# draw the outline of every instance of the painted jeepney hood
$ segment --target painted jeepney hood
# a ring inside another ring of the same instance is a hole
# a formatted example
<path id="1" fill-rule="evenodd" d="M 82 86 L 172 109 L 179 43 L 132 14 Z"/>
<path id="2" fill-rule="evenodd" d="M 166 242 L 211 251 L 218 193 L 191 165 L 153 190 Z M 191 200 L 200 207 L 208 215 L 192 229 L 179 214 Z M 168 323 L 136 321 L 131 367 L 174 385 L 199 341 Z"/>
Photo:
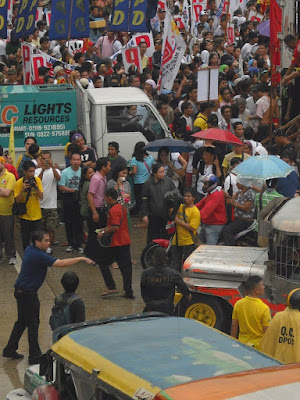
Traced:
<path id="1" fill-rule="evenodd" d="M 70 333 L 63 337 L 54 344 L 52 349 L 55 355 L 64 360 L 90 374 L 92 379 L 93 371 L 98 371 L 94 379 L 99 379 L 120 391 L 130 398 L 138 400 L 167 399 L 181 399 L 190 397 L 168 395 L 168 390 L 177 388 L 219 376 L 229 376 L 236 373 L 253 371 L 258 368 L 270 368 L 279 366 L 281 363 L 261 353 L 210 327 L 190 319 L 173 317 L 158 317 L 149 319 L 143 318 L 126 321 L 118 321 L 99 326 L 90 326 Z"/>
<path id="2" fill-rule="evenodd" d="M 240 282 L 245 282 L 250 276 L 257 275 L 264 278 L 267 270 L 265 263 L 268 259 L 267 249 L 264 248 L 250 247 L 214 246 L 206 245 L 200 245 L 186 260 L 183 267 L 183 274 L 184 278 L 204 279 Z"/>

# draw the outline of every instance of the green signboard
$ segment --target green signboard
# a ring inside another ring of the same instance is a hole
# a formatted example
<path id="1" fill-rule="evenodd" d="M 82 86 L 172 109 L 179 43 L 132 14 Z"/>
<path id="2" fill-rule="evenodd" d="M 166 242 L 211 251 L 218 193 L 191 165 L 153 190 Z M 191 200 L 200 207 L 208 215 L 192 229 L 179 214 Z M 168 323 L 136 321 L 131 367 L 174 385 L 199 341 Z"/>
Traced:
<path id="1" fill-rule="evenodd" d="M 31 86 L 22 85 L 0 86 L 0 144 L 7 149 L 9 139 L 11 120 L 13 120 L 14 124 L 15 148 L 24 147 L 24 139 L 28 136 L 34 136 L 40 146 L 64 146 L 68 141 L 70 131 L 77 128 L 76 93 L 72 85 L 67 84 L 65 85 L 37 85 Z"/>

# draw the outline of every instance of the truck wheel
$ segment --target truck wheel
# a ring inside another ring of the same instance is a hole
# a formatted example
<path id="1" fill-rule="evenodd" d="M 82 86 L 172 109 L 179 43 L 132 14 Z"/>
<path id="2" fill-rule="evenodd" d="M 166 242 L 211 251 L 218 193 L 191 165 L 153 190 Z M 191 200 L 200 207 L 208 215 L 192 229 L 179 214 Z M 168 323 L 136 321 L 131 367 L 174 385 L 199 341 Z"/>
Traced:
<path id="1" fill-rule="evenodd" d="M 152 267 L 152 257 L 155 250 L 157 248 L 162 247 L 157 243 L 151 242 L 144 248 L 141 254 L 141 262 L 143 269 L 148 269 L 146 268 Z"/>
<path id="2" fill-rule="evenodd" d="M 225 310 L 223 310 L 221 304 L 217 299 L 210 296 L 201 296 L 193 294 L 191 303 L 180 301 L 179 305 L 179 315 L 187 318 L 194 319 L 207 325 L 213 327 L 217 329 L 222 330 L 225 319 Z"/>

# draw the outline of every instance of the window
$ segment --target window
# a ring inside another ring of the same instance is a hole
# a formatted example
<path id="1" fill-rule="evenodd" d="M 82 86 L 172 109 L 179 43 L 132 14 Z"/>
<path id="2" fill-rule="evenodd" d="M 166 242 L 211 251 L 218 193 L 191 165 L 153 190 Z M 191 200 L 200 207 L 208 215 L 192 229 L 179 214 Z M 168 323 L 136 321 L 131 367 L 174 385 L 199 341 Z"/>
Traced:
<path id="1" fill-rule="evenodd" d="M 145 137 L 149 141 L 166 137 L 163 129 L 159 121 L 148 106 L 144 105 L 133 105 L 121 106 L 107 106 L 106 109 L 107 129 L 108 133 L 121 132 L 141 132 Z"/>
<path id="2" fill-rule="evenodd" d="M 298 236 L 288 235 L 282 232 L 275 231 L 274 236 L 275 261 L 276 263 L 276 275 L 289 280 L 294 281 L 300 281 L 300 237 Z"/>

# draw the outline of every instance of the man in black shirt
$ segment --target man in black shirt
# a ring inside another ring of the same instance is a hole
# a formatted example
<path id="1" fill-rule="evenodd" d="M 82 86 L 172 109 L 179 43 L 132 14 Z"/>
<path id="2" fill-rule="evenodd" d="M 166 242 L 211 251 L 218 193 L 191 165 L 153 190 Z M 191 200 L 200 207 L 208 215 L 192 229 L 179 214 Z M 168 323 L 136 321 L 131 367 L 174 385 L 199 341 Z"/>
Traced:
<path id="1" fill-rule="evenodd" d="M 113 141 L 108 143 L 108 160 L 110 161 L 111 165 L 111 169 L 107 175 L 107 181 L 109 181 L 114 175 L 114 171 L 117 169 L 121 170 L 124 169 L 124 171 L 127 167 L 127 164 L 125 159 L 121 156 L 119 154 L 119 144 Z"/>
<path id="2" fill-rule="evenodd" d="M 165 249 L 159 246 L 154 252 L 152 261 L 153 263 L 153 267 L 147 269 L 142 273 L 141 280 L 141 294 L 146 305 L 143 312 L 155 311 L 160 312 L 170 315 L 174 314 L 174 304 L 175 287 L 186 297 L 191 301 L 191 295 L 187 286 L 178 272 L 172 269 L 167 266 L 167 255 Z"/>

